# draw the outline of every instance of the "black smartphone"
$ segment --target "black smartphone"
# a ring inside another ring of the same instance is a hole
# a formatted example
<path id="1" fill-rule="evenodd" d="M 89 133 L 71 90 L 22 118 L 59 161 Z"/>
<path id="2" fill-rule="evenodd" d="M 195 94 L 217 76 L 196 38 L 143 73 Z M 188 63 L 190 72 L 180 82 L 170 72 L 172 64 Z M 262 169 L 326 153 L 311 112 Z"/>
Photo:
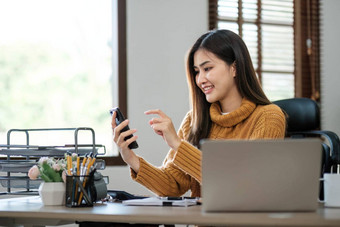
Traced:
<path id="1" fill-rule="evenodd" d="M 113 112 L 116 112 L 116 124 L 117 126 L 122 122 L 126 119 L 125 118 L 124 116 L 118 107 L 114 107 L 116 108 L 112 108 L 110 111 L 111 117 L 113 114 Z M 128 147 L 131 149 L 134 149 L 138 148 L 138 145 L 136 141 L 132 141 L 134 142 L 130 143 Z M 121 132 L 125 132 L 125 131 L 129 130 L 129 126 L 128 125 L 122 129 Z M 130 139 L 133 135 L 132 134 L 124 138 L 124 140 Z"/>

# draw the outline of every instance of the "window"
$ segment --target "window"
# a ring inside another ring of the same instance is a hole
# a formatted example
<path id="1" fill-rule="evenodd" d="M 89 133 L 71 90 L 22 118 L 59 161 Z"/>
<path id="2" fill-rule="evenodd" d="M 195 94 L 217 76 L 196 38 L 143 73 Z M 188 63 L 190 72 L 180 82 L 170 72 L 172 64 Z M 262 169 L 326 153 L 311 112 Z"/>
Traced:
<path id="1" fill-rule="evenodd" d="M 318 42 L 318 0 L 312 0 L 303 1 L 283 0 L 210 0 L 209 8 L 210 22 L 210 29 L 219 28 L 223 28 L 231 30 L 238 34 L 242 37 L 249 49 L 255 69 L 265 92 L 270 100 L 275 100 L 296 97 L 310 97 L 315 98 L 319 88 L 319 67 L 318 63 L 319 59 Z M 307 54 L 307 48 L 303 48 L 309 43 L 313 43 L 313 55 Z M 306 37 L 307 29 L 312 36 Z M 311 86 L 314 90 L 310 89 Z"/>
<path id="2" fill-rule="evenodd" d="M 0 143 L 5 144 L 6 132 L 12 128 L 27 128 L 92 127 L 96 133 L 96 143 L 106 145 L 107 155 L 115 155 L 112 144 L 109 109 L 114 104 L 112 84 L 114 85 L 112 70 L 113 34 L 117 36 L 117 32 L 113 32 L 113 7 L 112 0 L 95 1 L 91 0 L 76 0 L 70 1 L 62 0 L 54 1 L 34 0 L 28 1 L 22 0 L 0 1 L 0 25 L 1 29 L 0 44 L 0 75 L 1 79 L 0 88 Z"/>

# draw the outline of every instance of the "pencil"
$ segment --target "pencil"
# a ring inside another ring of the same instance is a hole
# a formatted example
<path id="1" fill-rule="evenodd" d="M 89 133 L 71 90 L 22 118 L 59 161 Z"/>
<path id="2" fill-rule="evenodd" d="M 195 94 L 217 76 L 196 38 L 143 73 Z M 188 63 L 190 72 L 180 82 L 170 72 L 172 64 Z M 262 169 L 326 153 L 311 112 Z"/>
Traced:
<path id="1" fill-rule="evenodd" d="M 71 174 L 72 160 L 71 156 L 68 154 L 67 157 L 67 170 L 69 177 Z"/>
<path id="2" fill-rule="evenodd" d="M 92 157 L 87 158 L 90 159 L 89 161 L 88 159 L 89 163 L 87 166 L 86 173 L 86 177 L 84 178 L 83 187 L 84 189 L 86 185 L 86 182 L 88 175 L 90 171 L 91 167 L 95 161 L 96 159 L 97 158 L 93 158 L 92 161 L 90 158 Z M 83 193 L 81 190 L 78 202 L 78 205 L 80 205 L 82 200 L 83 194 Z"/>
<path id="3" fill-rule="evenodd" d="M 80 158 L 78 153 L 77 160 L 77 176 L 79 176 L 80 172 L 79 166 L 80 164 Z"/>

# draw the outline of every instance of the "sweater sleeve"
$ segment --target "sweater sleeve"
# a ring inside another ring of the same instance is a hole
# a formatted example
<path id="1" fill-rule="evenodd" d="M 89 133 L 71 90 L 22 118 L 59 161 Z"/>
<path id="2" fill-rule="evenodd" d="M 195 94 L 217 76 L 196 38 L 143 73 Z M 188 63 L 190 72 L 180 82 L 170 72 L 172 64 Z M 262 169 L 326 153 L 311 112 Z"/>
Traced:
<path id="1" fill-rule="evenodd" d="M 197 159 L 191 161 L 194 163 L 192 168 L 189 168 L 190 164 L 190 160 L 187 160 L 185 155 L 186 151 L 192 152 L 192 150 L 197 153 L 201 152 L 188 143 L 184 141 L 187 132 L 190 125 L 190 116 L 189 112 L 184 119 L 178 132 L 178 136 L 182 139 L 179 149 L 177 151 L 170 149 L 161 167 L 157 167 L 152 165 L 143 159 L 144 158 L 139 157 L 140 163 L 140 168 L 138 174 L 131 169 L 130 170 L 132 179 L 138 182 L 146 187 L 155 193 L 160 196 L 179 196 L 183 195 L 186 191 L 190 189 L 191 182 L 193 176 L 196 180 L 198 174 L 200 178 L 200 161 L 196 160 Z M 195 163 L 199 163 L 196 167 Z"/>
<path id="2" fill-rule="evenodd" d="M 140 157 L 140 168 L 138 174 L 131 169 L 131 175 L 132 179 L 143 185 L 155 193 L 160 196 L 180 196 L 184 194 L 190 187 L 190 176 L 186 174 L 174 165 L 173 163 L 169 162 L 167 164 L 160 167 L 156 167 L 152 165 Z"/>
<path id="3" fill-rule="evenodd" d="M 173 163 L 182 170 L 187 173 L 194 178 L 200 183 L 201 183 L 201 160 L 202 158 L 201 151 L 189 143 L 183 140 L 173 160 Z"/>

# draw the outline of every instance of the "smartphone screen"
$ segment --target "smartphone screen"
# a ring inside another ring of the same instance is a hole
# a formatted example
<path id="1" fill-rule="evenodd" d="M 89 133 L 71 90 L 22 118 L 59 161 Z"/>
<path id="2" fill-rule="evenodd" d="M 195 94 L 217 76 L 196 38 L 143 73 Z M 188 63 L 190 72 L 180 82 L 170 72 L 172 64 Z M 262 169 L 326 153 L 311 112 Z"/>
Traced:
<path id="1" fill-rule="evenodd" d="M 126 119 L 125 118 L 124 116 L 118 107 L 114 107 L 116 108 L 112 108 L 110 111 L 111 117 L 115 111 L 116 113 L 116 124 L 117 126 L 122 122 Z M 135 141 L 131 143 L 130 143 L 128 147 L 131 149 L 135 149 L 138 148 L 138 145 L 136 141 Z M 125 131 L 129 130 L 129 126 L 128 125 L 122 129 L 121 132 L 125 132 Z M 126 140 L 132 137 L 134 135 L 132 134 L 128 136 L 123 139 Z"/>

